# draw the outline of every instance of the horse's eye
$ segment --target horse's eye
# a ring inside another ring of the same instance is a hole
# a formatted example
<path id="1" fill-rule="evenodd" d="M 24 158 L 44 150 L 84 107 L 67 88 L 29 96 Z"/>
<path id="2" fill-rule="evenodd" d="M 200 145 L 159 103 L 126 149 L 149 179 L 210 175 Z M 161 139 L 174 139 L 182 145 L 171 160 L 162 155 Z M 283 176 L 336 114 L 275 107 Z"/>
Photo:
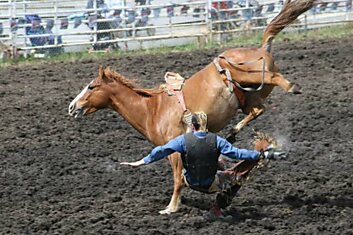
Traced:
<path id="1" fill-rule="evenodd" d="M 90 85 L 88 86 L 88 90 L 93 90 L 95 87 L 96 86 Z"/>

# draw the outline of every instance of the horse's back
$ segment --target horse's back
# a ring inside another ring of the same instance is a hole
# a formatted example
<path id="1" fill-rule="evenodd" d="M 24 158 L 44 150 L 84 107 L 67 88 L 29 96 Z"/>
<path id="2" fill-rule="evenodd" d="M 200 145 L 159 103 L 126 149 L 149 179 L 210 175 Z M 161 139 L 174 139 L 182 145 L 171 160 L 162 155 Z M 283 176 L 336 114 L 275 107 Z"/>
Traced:
<path id="1" fill-rule="evenodd" d="M 234 93 L 229 90 L 220 74 L 213 63 L 211 63 L 192 76 L 187 80 L 183 89 L 186 103 L 191 112 L 204 111 L 208 117 L 208 126 L 210 131 L 218 131 L 228 124 L 232 117 L 234 117 L 239 106 L 239 102 Z"/>
<path id="2" fill-rule="evenodd" d="M 238 64 L 245 64 L 241 66 L 245 66 L 248 70 L 258 70 L 262 69 L 263 61 L 264 59 L 267 70 L 273 72 L 277 72 L 278 68 L 275 66 L 272 54 L 268 52 L 264 49 L 264 48 L 261 47 L 257 48 L 239 48 L 229 49 L 222 53 L 221 56 L 223 56 Z"/>

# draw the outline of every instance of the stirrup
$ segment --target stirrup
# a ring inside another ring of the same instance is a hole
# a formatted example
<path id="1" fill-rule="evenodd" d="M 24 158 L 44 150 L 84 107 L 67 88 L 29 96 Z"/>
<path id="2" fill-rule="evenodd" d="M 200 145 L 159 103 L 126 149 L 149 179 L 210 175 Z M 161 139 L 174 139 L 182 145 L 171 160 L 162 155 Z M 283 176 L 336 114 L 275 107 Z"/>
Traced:
<path id="1" fill-rule="evenodd" d="M 185 110 L 183 115 L 183 119 L 182 119 L 185 124 L 189 126 L 193 125 L 192 124 L 192 112 L 191 114 L 190 110 L 186 109 L 188 110 Z"/>

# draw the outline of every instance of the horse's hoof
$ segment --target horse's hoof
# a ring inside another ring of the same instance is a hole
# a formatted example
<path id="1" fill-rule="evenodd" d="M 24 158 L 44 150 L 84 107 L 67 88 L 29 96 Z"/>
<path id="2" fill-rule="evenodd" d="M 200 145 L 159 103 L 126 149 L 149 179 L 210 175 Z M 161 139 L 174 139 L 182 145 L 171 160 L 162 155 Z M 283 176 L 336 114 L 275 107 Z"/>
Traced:
<path id="1" fill-rule="evenodd" d="M 216 215 L 211 212 L 208 212 L 203 215 L 203 216 L 205 219 L 205 220 L 210 222 L 213 221 L 219 221 L 226 222 L 230 223 L 233 222 L 233 217 L 230 215 Z"/>
<path id="2" fill-rule="evenodd" d="M 168 208 L 167 209 L 159 211 L 159 214 L 163 214 L 161 215 L 166 214 L 170 214 L 171 213 Z"/>
<path id="3" fill-rule="evenodd" d="M 226 138 L 227 141 L 233 144 L 234 143 L 236 139 L 235 138 L 235 134 L 229 134 Z"/>
<path id="4" fill-rule="evenodd" d="M 302 92 L 301 87 L 297 84 L 292 84 L 291 88 L 287 91 L 290 93 L 297 94 L 302 94 Z"/>
<path id="5" fill-rule="evenodd" d="M 174 208 L 170 208 L 169 206 L 163 210 L 159 211 L 159 214 L 164 215 L 168 215 L 170 214 L 178 211 L 178 207 Z"/>

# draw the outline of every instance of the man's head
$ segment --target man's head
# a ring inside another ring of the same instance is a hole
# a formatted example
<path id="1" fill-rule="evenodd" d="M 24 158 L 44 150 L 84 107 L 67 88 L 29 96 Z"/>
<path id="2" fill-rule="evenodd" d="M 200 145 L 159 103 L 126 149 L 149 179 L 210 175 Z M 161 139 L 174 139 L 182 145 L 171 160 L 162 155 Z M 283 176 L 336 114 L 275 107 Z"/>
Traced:
<path id="1" fill-rule="evenodd" d="M 192 124 L 195 130 L 198 131 L 207 131 L 207 117 L 206 113 L 202 112 L 195 112 L 192 116 Z"/>

